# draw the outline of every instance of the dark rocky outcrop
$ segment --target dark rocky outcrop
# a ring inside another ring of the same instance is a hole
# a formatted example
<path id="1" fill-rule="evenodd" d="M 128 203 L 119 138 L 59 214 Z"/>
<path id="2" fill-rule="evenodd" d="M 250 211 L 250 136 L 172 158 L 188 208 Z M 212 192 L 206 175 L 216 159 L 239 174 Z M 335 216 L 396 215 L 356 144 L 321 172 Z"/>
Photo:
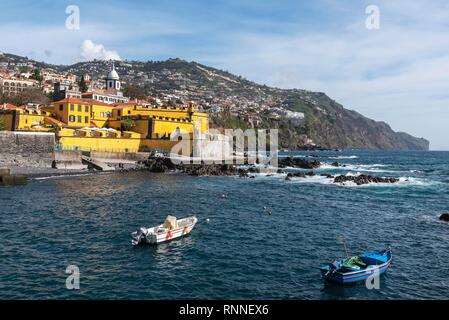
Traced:
<path id="1" fill-rule="evenodd" d="M 440 217 L 439 219 L 440 221 L 449 222 L 449 213 L 443 213 Z"/>
<path id="2" fill-rule="evenodd" d="M 159 173 L 171 171 L 177 169 L 177 166 L 173 164 L 169 158 L 161 157 L 153 157 L 155 158 L 150 158 L 147 160 L 142 162 L 149 171 Z"/>
<path id="3" fill-rule="evenodd" d="M 339 167 L 340 166 L 338 162 L 335 162 L 330 165 L 334 167 Z"/>
<path id="4" fill-rule="evenodd" d="M 186 165 L 181 169 L 185 173 L 194 176 L 225 176 L 238 175 L 242 177 L 248 177 L 248 172 L 243 169 L 238 169 L 232 165 L 220 165 L 212 164 L 210 165 Z"/>
<path id="5" fill-rule="evenodd" d="M 310 161 L 300 158 L 287 157 L 285 158 L 279 158 L 278 161 L 278 165 L 280 168 L 291 167 L 305 169 L 313 169 L 318 168 L 321 166 L 321 162 L 317 160 Z"/>
<path id="6" fill-rule="evenodd" d="M 193 176 L 238 176 L 244 178 L 254 178 L 254 173 L 259 173 L 259 169 L 255 167 L 243 168 L 239 168 L 234 165 L 228 164 L 173 164 L 169 158 L 157 157 L 153 157 L 140 163 L 151 172 L 158 173 L 162 173 L 176 170 L 183 173 Z"/>
<path id="7" fill-rule="evenodd" d="M 291 180 L 293 178 L 302 178 L 311 177 L 316 175 L 315 172 L 311 171 L 312 172 L 304 172 L 288 173 L 286 177 L 286 180 Z"/>
<path id="8" fill-rule="evenodd" d="M 399 179 L 395 178 L 388 178 L 378 177 L 367 175 L 351 176 L 342 175 L 335 177 L 334 182 L 335 183 L 341 183 L 352 182 L 358 185 L 362 185 L 372 183 L 395 183 L 399 182 Z"/>

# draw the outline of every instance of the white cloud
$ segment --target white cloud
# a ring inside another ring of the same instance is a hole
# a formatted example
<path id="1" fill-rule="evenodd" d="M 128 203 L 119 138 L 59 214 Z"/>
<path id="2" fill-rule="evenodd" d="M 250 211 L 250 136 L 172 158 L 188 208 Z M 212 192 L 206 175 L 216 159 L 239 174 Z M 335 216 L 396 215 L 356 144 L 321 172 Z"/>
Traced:
<path id="1" fill-rule="evenodd" d="M 117 51 L 113 50 L 108 50 L 101 44 L 97 44 L 90 40 L 86 40 L 81 44 L 80 51 L 80 56 L 82 60 L 86 61 L 95 60 L 93 59 L 102 60 L 122 60 Z"/>

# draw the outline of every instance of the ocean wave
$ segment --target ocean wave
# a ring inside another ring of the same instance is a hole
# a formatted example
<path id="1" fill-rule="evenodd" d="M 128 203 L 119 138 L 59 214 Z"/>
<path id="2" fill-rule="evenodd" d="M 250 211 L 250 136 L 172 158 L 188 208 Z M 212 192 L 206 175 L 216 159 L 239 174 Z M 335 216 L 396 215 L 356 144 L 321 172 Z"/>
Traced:
<path id="1" fill-rule="evenodd" d="M 336 167 L 331 164 L 327 163 L 323 163 L 320 167 L 319 169 L 324 170 L 340 170 L 362 172 L 370 172 L 377 173 L 388 172 L 390 173 L 399 172 L 394 170 L 388 169 L 384 169 L 388 166 L 380 164 L 365 165 L 361 164 L 342 164 L 341 163 L 339 167 Z"/>
<path id="2" fill-rule="evenodd" d="M 358 185 L 353 182 L 348 182 L 335 184 L 345 187 L 399 187 L 420 186 L 427 187 L 435 184 L 435 182 L 423 180 L 411 177 L 398 177 L 399 181 L 395 183 L 370 183 L 362 185 Z"/>
<path id="3" fill-rule="evenodd" d="M 399 187 L 418 186 L 422 186 L 424 187 L 433 185 L 439 183 L 435 181 L 429 181 L 416 178 L 412 177 L 398 177 L 399 181 L 395 183 L 376 183 L 374 182 L 362 185 L 358 185 L 351 181 L 346 182 L 342 183 L 335 183 L 333 178 L 329 178 L 325 176 L 317 175 L 313 176 L 308 176 L 304 178 L 300 177 L 293 177 L 288 181 L 291 183 L 308 183 L 315 184 L 334 185 L 344 187 Z M 362 174 L 358 172 L 355 173 L 350 172 L 345 175 L 350 176 L 358 176 Z"/>
<path id="4" fill-rule="evenodd" d="M 70 174 L 52 175 L 48 176 L 31 178 L 31 180 L 45 180 L 54 179 L 65 178 L 76 177 L 93 175 L 95 173 L 81 173 L 77 174 Z M 97 172 L 96 174 L 98 174 Z"/>
<path id="5" fill-rule="evenodd" d="M 329 159 L 357 159 L 360 157 L 353 155 L 349 156 L 339 156 L 329 157 Z"/>

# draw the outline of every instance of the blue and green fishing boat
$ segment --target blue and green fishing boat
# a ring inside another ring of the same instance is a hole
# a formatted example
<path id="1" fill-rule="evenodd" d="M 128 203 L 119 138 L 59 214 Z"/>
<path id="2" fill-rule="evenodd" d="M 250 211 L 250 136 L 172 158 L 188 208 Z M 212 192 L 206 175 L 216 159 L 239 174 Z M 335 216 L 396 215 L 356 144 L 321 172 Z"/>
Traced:
<path id="1" fill-rule="evenodd" d="M 387 271 L 392 261 L 392 256 L 391 249 L 384 249 L 364 253 L 360 255 L 351 257 L 346 259 L 338 260 L 328 264 L 320 268 L 323 279 L 332 282 L 340 284 L 352 284 L 364 281 L 367 279 L 376 275 L 382 275 Z"/>

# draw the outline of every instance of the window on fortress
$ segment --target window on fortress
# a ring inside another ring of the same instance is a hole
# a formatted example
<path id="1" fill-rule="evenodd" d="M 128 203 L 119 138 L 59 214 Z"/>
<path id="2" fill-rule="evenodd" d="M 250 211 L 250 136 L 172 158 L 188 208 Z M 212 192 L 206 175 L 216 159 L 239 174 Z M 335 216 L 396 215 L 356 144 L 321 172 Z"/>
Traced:
<path id="1" fill-rule="evenodd" d="M 74 111 L 74 104 L 70 104 L 70 111 Z"/>
<path id="2" fill-rule="evenodd" d="M 59 110 L 62 111 L 63 111 L 64 107 L 62 103 L 59 107 Z"/>
<path id="3" fill-rule="evenodd" d="M 78 112 L 81 112 L 82 110 L 82 106 L 80 105 L 78 105 Z"/>
<path id="4" fill-rule="evenodd" d="M 89 112 L 89 106 L 87 105 L 85 105 L 85 112 Z"/>
<path id="5" fill-rule="evenodd" d="M 102 118 L 106 117 L 105 116 L 104 112 L 100 112 L 100 117 Z"/>
<path id="6" fill-rule="evenodd" d="M 75 116 L 71 115 L 69 117 L 69 122 L 75 122 Z"/>
<path id="7" fill-rule="evenodd" d="M 85 120 L 86 125 L 89 121 L 89 117 L 86 116 L 85 119 Z"/>
<path id="8" fill-rule="evenodd" d="M 81 123 L 82 121 L 82 117 L 80 116 L 78 116 L 78 122 Z"/>

